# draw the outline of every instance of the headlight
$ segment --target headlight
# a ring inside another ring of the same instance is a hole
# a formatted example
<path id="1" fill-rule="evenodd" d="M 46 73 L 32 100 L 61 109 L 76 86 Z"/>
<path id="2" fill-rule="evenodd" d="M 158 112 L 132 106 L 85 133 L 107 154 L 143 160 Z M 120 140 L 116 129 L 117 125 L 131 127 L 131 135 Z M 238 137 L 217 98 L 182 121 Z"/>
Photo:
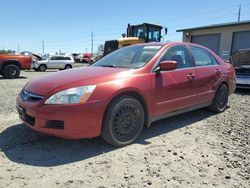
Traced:
<path id="1" fill-rule="evenodd" d="M 82 104 L 86 102 L 95 89 L 96 85 L 87 85 L 89 86 L 84 86 L 75 88 L 71 88 L 66 90 L 61 91 L 55 94 L 48 98 L 45 102 L 45 104 Z"/>

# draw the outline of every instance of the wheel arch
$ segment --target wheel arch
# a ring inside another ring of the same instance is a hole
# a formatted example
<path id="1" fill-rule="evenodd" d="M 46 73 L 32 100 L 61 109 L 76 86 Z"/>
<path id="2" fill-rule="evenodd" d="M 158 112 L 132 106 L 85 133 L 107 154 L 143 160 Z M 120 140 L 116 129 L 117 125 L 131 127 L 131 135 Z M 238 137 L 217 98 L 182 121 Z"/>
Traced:
<path id="1" fill-rule="evenodd" d="M 19 67 L 19 69 L 21 69 L 21 65 L 19 61 L 17 60 L 6 60 L 8 61 L 4 61 L 2 62 L 3 66 L 2 64 L 2 71 L 7 65 L 11 65 L 11 64 L 15 65 Z"/>
<path id="2" fill-rule="evenodd" d="M 128 90 L 124 91 L 125 90 L 118 92 L 114 95 L 112 97 L 107 103 L 104 114 L 102 120 L 102 124 L 103 122 L 104 121 L 107 110 L 112 103 L 119 98 L 123 96 L 128 96 L 132 97 L 136 99 L 141 103 L 144 110 L 145 120 L 145 125 L 148 126 L 149 122 L 149 110 L 148 103 L 147 103 L 145 98 L 142 94 L 137 91 L 133 90 Z"/>
<path id="3" fill-rule="evenodd" d="M 40 64 L 38 67 L 42 66 L 42 65 L 46 67 L 47 70 L 47 65 L 44 63 Z"/>
<path id="4" fill-rule="evenodd" d="M 225 84 L 229 90 L 229 85 L 225 80 L 223 81 L 222 81 L 217 89 L 223 84 Z"/>
<path id="5" fill-rule="evenodd" d="M 229 91 L 229 85 L 227 81 L 228 80 L 222 80 L 220 83 L 220 85 L 219 83 L 215 91 L 217 91 L 223 83 L 224 84 L 227 86 L 227 87 Z"/>
<path id="6" fill-rule="evenodd" d="M 64 68 L 67 68 L 65 67 L 70 66 L 72 69 L 72 65 L 70 64 L 66 64 Z"/>

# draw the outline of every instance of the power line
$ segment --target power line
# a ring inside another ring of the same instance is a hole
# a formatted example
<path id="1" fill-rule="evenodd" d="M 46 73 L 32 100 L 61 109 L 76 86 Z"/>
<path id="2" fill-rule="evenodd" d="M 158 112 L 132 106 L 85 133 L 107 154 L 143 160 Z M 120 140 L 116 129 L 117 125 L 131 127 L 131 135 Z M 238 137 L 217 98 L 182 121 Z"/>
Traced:
<path id="1" fill-rule="evenodd" d="M 91 32 L 91 52 L 93 55 L 93 32 Z"/>
<path id="2" fill-rule="evenodd" d="M 44 55 L 44 39 L 42 42 L 42 47 L 43 53 Z"/>

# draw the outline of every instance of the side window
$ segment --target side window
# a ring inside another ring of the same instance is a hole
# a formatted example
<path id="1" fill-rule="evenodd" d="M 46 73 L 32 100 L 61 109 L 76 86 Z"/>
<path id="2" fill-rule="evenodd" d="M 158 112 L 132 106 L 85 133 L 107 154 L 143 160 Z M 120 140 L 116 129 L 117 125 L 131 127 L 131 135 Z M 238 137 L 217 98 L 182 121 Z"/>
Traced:
<path id="1" fill-rule="evenodd" d="M 56 57 L 54 56 L 50 58 L 52 59 L 50 60 L 56 60 Z"/>
<path id="2" fill-rule="evenodd" d="M 188 51 L 186 47 L 184 46 L 175 46 L 170 48 L 165 52 L 165 53 L 160 60 L 160 62 L 163 61 L 172 60 L 177 62 L 177 69 L 183 68 L 187 68 L 192 66 L 191 63 L 190 56 Z"/>
<path id="3" fill-rule="evenodd" d="M 213 55 L 211 55 L 212 60 L 214 65 L 219 65 L 219 63 Z"/>
<path id="4" fill-rule="evenodd" d="M 215 62 L 212 59 L 209 53 L 210 52 L 208 52 L 204 49 L 197 47 L 191 47 L 191 51 L 193 55 L 195 61 L 195 65 L 198 66 L 207 66 L 214 65 Z"/>
<path id="5" fill-rule="evenodd" d="M 53 60 L 60 60 L 60 57 L 58 56 L 54 56 L 50 59 Z"/>

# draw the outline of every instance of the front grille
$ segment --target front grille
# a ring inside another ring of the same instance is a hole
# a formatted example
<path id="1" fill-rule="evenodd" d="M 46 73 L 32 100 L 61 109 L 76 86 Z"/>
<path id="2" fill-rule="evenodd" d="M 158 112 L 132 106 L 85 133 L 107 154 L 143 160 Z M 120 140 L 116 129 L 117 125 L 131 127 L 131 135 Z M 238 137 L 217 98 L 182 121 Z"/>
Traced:
<path id="1" fill-rule="evenodd" d="M 45 127 L 47 128 L 58 129 L 64 129 L 64 121 L 52 120 L 47 120 L 46 123 Z"/>
<path id="2" fill-rule="evenodd" d="M 25 101 L 33 102 L 37 102 L 44 98 L 43 96 L 39 95 L 29 92 L 28 92 L 24 90 L 23 90 L 20 95 L 21 95 L 22 100 Z"/>

